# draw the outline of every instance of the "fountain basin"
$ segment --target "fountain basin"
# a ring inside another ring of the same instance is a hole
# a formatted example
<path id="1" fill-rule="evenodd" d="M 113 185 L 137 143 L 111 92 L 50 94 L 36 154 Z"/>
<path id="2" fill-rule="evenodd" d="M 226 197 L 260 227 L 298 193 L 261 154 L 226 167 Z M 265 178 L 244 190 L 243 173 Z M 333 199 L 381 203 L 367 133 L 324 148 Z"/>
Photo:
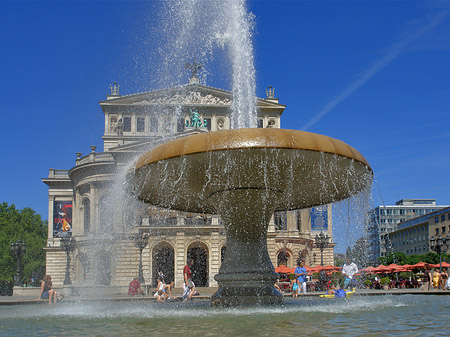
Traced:
<path id="1" fill-rule="evenodd" d="M 181 138 L 159 145 L 140 157 L 127 177 L 131 192 L 135 197 L 150 204 L 176 210 L 221 215 L 227 234 L 227 252 L 216 280 L 219 284 L 219 290 L 212 302 L 226 305 L 282 303 L 282 295 L 272 288 L 277 277 L 267 251 L 266 237 L 269 220 L 274 211 L 301 209 L 345 199 L 369 186 L 372 180 L 372 171 L 368 163 L 360 153 L 344 142 L 325 136 L 302 131 L 279 129 L 238 129 L 206 133 Z"/>

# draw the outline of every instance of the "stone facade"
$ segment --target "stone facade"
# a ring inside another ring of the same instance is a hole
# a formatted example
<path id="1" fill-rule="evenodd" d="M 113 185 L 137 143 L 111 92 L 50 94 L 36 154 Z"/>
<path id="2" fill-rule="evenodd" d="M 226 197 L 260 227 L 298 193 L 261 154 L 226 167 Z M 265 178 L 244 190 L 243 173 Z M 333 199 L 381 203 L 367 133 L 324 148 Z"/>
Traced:
<path id="1" fill-rule="evenodd" d="M 88 154 L 77 153 L 74 167 L 68 170 L 50 169 L 49 176 L 43 180 L 49 187 L 49 227 L 46 251 L 47 261 L 47 274 L 51 275 L 55 285 L 61 285 L 65 277 L 67 257 L 61 241 L 71 235 L 73 242 L 68 250 L 70 279 L 74 288 L 92 286 L 113 288 L 120 292 L 126 292 L 129 281 L 138 275 L 140 259 L 142 255 L 142 272 L 147 284 L 155 284 L 157 271 L 163 271 L 169 281 L 173 280 L 178 288 L 183 284 L 183 268 L 189 255 L 194 257 L 193 278 L 198 286 L 217 286 L 214 277 L 219 271 L 223 255 L 226 251 L 226 235 L 219 216 L 204 214 L 192 214 L 162 209 L 140 203 L 123 192 L 124 174 L 129 166 L 137 157 L 158 144 L 176 138 L 202 132 L 212 132 L 230 128 L 230 108 L 232 96 L 229 91 L 203 86 L 192 81 L 187 85 L 175 88 L 125 96 L 121 96 L 116 85 L 111 88 L 111 94 L 99 104 L 104 113 L 105 127 L 103 137 L 104 149 L 99 153 L 94 145 Z M 311 209 L 275 213 L 270 222 L 267 243 L 270 257 L 274 265 L 285 264 L 293 268 L 298 257 L 304 258 L 307 264 L 313 266 L 320 263 L 320 250 L 314 245 L 314 236 L 322 230 L 332 238 L 332 226 L 331 205 L 321 207 L 326 220 L 319 229 L 311 225 L 313 217 Z M 258 99 L 258 127 L 281 127 L 281 116 L 286 106 L 279 104 L 272 92 L 266 99 Z M 324 265 L 333 264 L 334 242 L 323 253 Z M 140 251 L 136 241 L 144 236 L 148 239 L 148 244 Z"/>

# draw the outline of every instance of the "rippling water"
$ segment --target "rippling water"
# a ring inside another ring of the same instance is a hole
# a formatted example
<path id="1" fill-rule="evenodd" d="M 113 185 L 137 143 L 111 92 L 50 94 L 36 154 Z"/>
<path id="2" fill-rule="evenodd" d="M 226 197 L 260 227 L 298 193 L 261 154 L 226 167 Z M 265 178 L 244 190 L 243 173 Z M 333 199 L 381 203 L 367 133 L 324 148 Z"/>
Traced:
<path id="1" fill-rule="evenodd" d="M 5 336 L 135 336 L 139 335 L 166 336 L 180 335 L 187 336 L 327 336 L 376 336 L 385 335 L 408 336 L 449 336 L 450 296 L 409 295 L 387 296 L 357 297 L 346 299 L 288 299 L 283 307 L 267 308 L 263 307 L 234 309 L 211 309 L 208 302 L 174 303 L 115 302 L 61 303 L 55 306 L 43 305 L 21 305 L 0 307 L 0 335 Z"/>

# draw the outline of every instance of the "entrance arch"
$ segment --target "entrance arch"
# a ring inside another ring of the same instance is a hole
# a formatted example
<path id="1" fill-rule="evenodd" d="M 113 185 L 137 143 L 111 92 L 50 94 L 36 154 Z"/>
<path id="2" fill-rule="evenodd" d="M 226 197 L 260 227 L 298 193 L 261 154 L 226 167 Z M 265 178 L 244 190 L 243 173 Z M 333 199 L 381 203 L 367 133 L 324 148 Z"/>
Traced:
<path id="1" fill-rule="evenodd" d="M 187 257 L 193 258 L 194 263 L 191 269 L 192 275 L 192 280 L 197 287 L 208 287 L 209 267 L 209 262 L 208 249 L 205 244 L 200 242 L 192 243 L 188 248 L 187 253 Z"/>
<path id="2" fill-rule="evenodd" d="M 165 282 L 168 284 L 174 280 L 174 249 L 170 244 L 165 242 L 161 242 L 153 248 L 152 257 L 152 285 L 155 286 L 157 285 L 157 277 L 159 272 L 163 272 Z"/>
<path id="3" fill-rule="evenodd" d="M 284 265 L 288 267 L 291 267 L 291 265 L 290 261 L 292 256 L 290 252 L 286 249 L 283 249 L 279 251 L 277 255 L 277 266 Z"/>

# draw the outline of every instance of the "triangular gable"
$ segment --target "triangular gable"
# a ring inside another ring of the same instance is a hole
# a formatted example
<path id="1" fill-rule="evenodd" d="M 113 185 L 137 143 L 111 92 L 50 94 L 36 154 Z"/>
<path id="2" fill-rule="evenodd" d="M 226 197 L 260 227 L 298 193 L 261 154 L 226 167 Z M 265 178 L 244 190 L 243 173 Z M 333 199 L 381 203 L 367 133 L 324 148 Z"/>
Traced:
<path id="1" fill-rule="evenodd" d="M 135 94 L 128 95 L 110 99 L 100 102 L 101 107 L 127 105 L 125 106 L 154 105 L 193 105 L 198 106 L 202 105 L 209 106 L 218 106 L 227 107 L 232 104 L 232 92 L 198 84 L 189 84 L 169 89 L 164 89 Z M 269 100 L 258 98 L 257 102 L 258 108 L 280 108 L 284 110 L 285 106 Z"/>

